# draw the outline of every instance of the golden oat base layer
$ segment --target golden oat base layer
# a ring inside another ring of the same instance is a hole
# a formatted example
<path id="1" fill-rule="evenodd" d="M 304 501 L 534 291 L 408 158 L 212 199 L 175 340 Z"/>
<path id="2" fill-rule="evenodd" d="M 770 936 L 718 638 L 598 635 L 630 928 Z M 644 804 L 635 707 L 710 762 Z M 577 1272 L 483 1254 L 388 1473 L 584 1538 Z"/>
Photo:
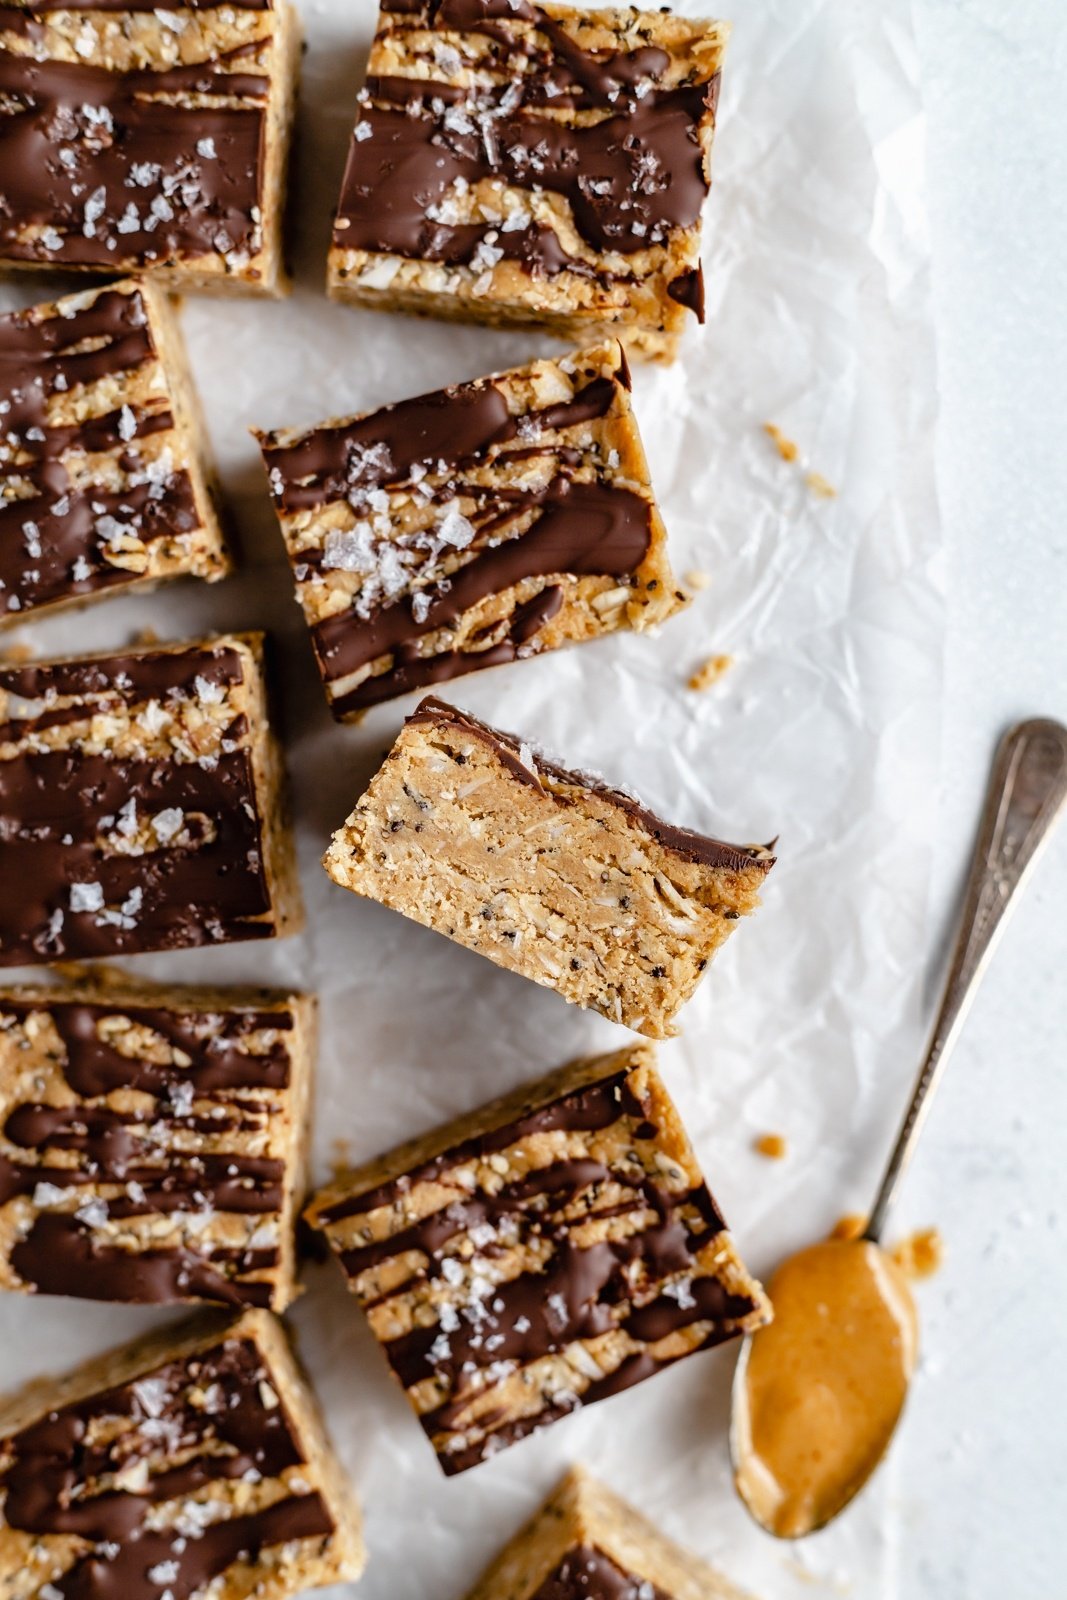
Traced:
<path id="1" fill-rule="evenodd" d="M 329 288 L 334 297 L 372 308 L 503 325 L 537 326 L 574 341 L 604 331 L 616 333 L 640 357 L 670 360 L 690 312 L 704 319 L 700 241 L 727 24 L 632 9 L 588 10 L 531 0 L 383 0 L 340 196 L 329 263 Z"/>
<path id="2" fill-rule="evenodd" d="M 740 918 L 754 910 L 773 858 L 763 846 L 731 846 L 664 823 L 631 797 L 588 776 L 558 767 L 523 743 L 438 700 L 427 699 L 408 720 L 391 751 L 324 856 L 324 866 L 334 881 L 424 924 L 514 971 L 651 1038 L 675 1033 L 673 1019 Z"/>
<path id="3" fill-rule="evenodd" d="M 0 1405 L 0 1591 L 7 1600 L 54 1600 L 55 1595 L 77 1595 L 80 1600 L 161 1600 L 166 1594 L 227 1600 L 287 1600 L 308 1588 L 358 1578 L 365 1562 L 358 1507 L 327 1441 L 311 1393 L 297 1368 L 282 1326 L 269 1312 L 253 1310 L 231 1321 L 211 1313 L 96 1359 L 64 1378 L 39 1380 Z"/>
<path id="4" fill-rule="evenodd" d="M 744 1595 L 707 1564 L 664 1536 L 645 1516 L 579 1467 L 570 1471 L 554 1493 L 503 1550 L 466 1600 L 747 1600 Z"/>
<path id="5" fill-rule="evenodd" d="M 110 654 L 0 667 L 0 966 L 135 953 L 281 935 L 297 928 L 302 916 L 279 748 L 269 725 L 263 674 L 263 635 L 249 634 Z"/>
<path id="6" fill-rule="evenodd" d="M 133 983 L 124 973 L 41 986 L 0 989 L 0 1288 L 150 1303 L 195 1300 L 283 1309 L 297 1296 L 295 1228 L 303 1198 L 314 1038 L 314 1001 L 275 990 L 186 988 Z"/>
<path id="7" fill-rule="evenodd" d="M 671 616 L 683 603 L 668 564 L 665 530 L 656 505 L 630 398 L 629 375 L 622 347 L 615 340 L 565 357 L 547 360 L 309 430 L 259 434 L 278 514 L 331 708 L 340 720 L 358 718 L 370 705 L 405 692 L 624 628 L 642 630 Z"/>
<path id="8" fill-rule="evenodd" d="M 766 1298 L 739 1259 L 658 1073 L 651 1046 L 639 1046 L 613 1055 L 574 1062 L 542 1080 L 378 1159 L 319 1193 L 306 1214 L 311 1225 L 323 1231 L 435 1450 L 446 1474 L 460 1473 L 562 1416 L 633 1386 L 686 1356 L 755 1328 L 770 1318 Z"/>
<path id="9" fill-rule="evenodd" d="M 0 15 L 0 186 L 6 202 L 0 221 L 0 268 L 150 273 L 166 286 L 185 291 L 276 295 L 288 289 L 281 245 L 287 160 L 300 48 L 298 14 L 283 0 L 226 0 L 222 3 L 125 10 L 113 0 L 81 0 L 73 10 L 16 0 Z"/>
<path id="10" fill-rule="evenodd" d="M 215 505 L 215 482 L 175 318 L 166 297 L 149 284 L 127 280 L 0 317 L 0 626 L 185 574 L 215 582 L 230 570 Z"/>

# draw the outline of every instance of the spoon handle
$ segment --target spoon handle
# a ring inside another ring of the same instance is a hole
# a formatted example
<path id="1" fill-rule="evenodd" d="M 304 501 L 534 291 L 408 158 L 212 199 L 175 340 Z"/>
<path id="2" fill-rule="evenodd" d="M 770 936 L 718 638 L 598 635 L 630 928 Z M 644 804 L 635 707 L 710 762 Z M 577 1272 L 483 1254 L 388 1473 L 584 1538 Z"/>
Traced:
<path id="1" fill-rule="evenodd" d="M 863 1236 L 877 1243 L 899 1182 L 910 1162 L 933 1093 L 1007 919 L 1067 799 L 1067 728 L 1049 719 L 1033 719 L 1020 724 L 1006 734 L 995 757 L 966 891 L 955 948 L 941 1006 L 926 1055 Z"/>

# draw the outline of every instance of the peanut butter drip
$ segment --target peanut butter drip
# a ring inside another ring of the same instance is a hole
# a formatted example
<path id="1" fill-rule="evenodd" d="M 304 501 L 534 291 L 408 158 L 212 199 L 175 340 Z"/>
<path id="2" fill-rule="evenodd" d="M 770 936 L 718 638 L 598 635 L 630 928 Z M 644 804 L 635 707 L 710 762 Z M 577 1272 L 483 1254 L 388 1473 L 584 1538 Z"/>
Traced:
<path id="1" fill-rule="evenodd" d="M 800 1537 L 826 1524 L 847 1504 L 879 1462 L 903 1406 L 916 1359 L 917 1331 L 915 1308 L 905 1279 L 888 1255 L 871 1241 L 833 1239 L 795 1254 L 779 1268 L 768 1287 L 776 1317 L 752 1339 L 735 1417 L 736 1488 L 758 1521 L 780 1537 Z"/>

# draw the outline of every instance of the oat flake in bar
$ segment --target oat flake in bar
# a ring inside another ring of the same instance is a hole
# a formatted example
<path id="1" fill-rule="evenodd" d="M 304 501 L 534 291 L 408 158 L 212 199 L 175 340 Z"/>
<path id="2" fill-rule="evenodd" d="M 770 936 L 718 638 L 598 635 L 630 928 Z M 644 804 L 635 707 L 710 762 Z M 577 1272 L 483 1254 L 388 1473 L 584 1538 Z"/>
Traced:
<path id="1" fill-rule="evenodd" d="M 517 739 L 432 696 L 421 702 L 323 858 L 334 882 L 393 908 L 509 969 L 655 1039 L 676 1033 L 673 1019 L 738 921 L 759 905 L 759 890 L 775 859 L 766 847 L 728 845 L 662 821 L 632 796 L 583 773 L 565 770 Z"/>
<path id="2" fill-rule="evenodd" d="M 0 268 L 150 272 L 173 289 L 277 295 L 288 288 L 281 254 L 287 158 L 300 44 L 297 12 L 283 0 L 243 0 L 154 7 L 146 0 L 81 0 L 67 8 L 35 0 L 12 0 L 0 14 Z"/>
<path id="3" fill-rule="evenodd" d="M 303 1199 L 314 1032 L 314 1001 L 275 990 L 185 988 L 136 983 L 125 975 L 92 975 L 73 982 L 0 989 L 0 1288 L 130 1302 L 203 1301 L 284 1309 L 296 1296 L 295 1214 Z"/>
<path id="4" fill-rule="evenodd" d="M 372 1162 L 319 1193 L 307 1212 L 309 1223 L 323 1231 L 447 1473 L 459 1473 L 563 1416 L 634 1386 L 681 1358 L 749 1331 L 769 1319 L 768 1301 L 739 1258 L 656 1069 L 652 1048 L 643 1044 L 613 1055 L 579 1061 Z"/>
<path id="5" fill-rule="evenodd" d="M 185 574 L 215 581 L 231 570 L 214 503 L 214 477 L 202 436 L 176 321 L 167 298 L 147 283 L 127 280 L 0 317 L 0 626 Z"/>
<path id="6" fill-rule="evenodd" d="M 357 1579 L 365 1561 L 358 1505 L 326 1438 L 313 1396 L 298 1370 L 281 1323 L 266 1311 L 250 1311 L 231 1321 L 212 1313 L 165 1329 L 91 1361 L 63 1378 L 41 1378 L 0 1403 L 0 1592 L 17 1600 L 176 1600 L 287 1600 L 311 1587 Z"/>
<path id="7" fill-rule="evenodd" d="M 663 1535 L 644 1515 L 582 1469 L 572 1468 L 552 1495 L 502 1551 L 470 1593 L 466 1600 L 745 1600 L 745 1596 L 710 1566 Z"/>
<path id="8" fill-rule="evenodd" d="M 285 811 L 281 752 L 269 727 L 262 665 L 263 635 L 228 635 L 195 643 L 0 667 L 0 966 L 135 953 L 281 935 L 295 930 L 303 919 L 292 842 Z"/>
<path id="9" fill-rule="evenodd" d="M 700 242 L 722 61 L 729 25 L 656 11 L 592 10 L 531 0 L 383 0 L 337 211 L 329 268 L 329 289 L 335 297 L 368 307 L 505 325 L 536 325 L 578 341 L 597 331 L 616 332 L 638 356 L 670 360 L 689 314 L 704 318 Z"/>
<path id="10" fill-rule="evenodd" d="M 621 345 L 611 342 L 422 396 L 368 414 L 307 430 L 259 434 L 271 486 L 330 704 L 338 719 L 358 718 L 368 706 L 409 691 L 623 628 L 640 630 L 662 621 L 682 606 L 666 555 L 666 533 L 656 505 L 630 399 L 628 370 Z"/>

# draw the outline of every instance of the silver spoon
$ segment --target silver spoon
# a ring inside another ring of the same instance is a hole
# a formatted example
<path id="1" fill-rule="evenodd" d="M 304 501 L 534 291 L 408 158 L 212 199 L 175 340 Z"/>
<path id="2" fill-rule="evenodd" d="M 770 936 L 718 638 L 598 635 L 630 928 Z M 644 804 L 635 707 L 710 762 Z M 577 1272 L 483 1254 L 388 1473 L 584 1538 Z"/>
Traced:
<path id="1" fill-rule="evenodd" d="M 1067 728 L 1049 719 L 1029 720 L 1012 729 L 1002 740 L 993 766 L 943 999 L 927 1052 L 861 1239 L 850 1243 L 851 1255 L 833 1254 L 832 1244 L 801 1251 L 782 1267 L 783 1303 L 791 1313 L 807 1293 L 819 1316 L 806 1352 L 799 1320 L 785 1316 L 744 1341 L 733 1384 L 733 1411 L 729 1445 L 738 1494 L 765 1531 L 796 1539 L 829 1523 L 865 1485 L 887 1449 L 905 1402 L 914 1349 L 914 1311 L 905 1285 L 878 1246 L 894 1196 L 913 1155 L 936 1087 L 1005 924 L 1067 799 Z M 803 1493 L 780 1482 L 754 1450 L 749 1371 L 755 1341 L 772 1337 L 758 1366 L 769 1377 L 771 1409 L 763 1411 L 763 1437 L 794 1467 L 801 1458 L 791 1450 L 797 1444 L 817 1483 L 823 1473 L 825 1495 Z M 842 1376 L 859 1346 L 844 1350 L 841 1340 L 858 1336 L 864 1313 L 856 1294 L 868 1281 L 884 1300 L 867 1329 L 878 1335 L 881 1350 L 872 1345 L 846 1378 Z M 850 1436 L 857 1447 L 838 1457 L 838 1478 L 820 1441 L 808 1445 L 818 1417 L 838 1427 L 838 1444 Z M 850 1428 L 871 1418 L 870 1435 L 839 1432 L 846 1418 Z M 805 1374 L 807 1382 L 792 1394 L 785 1387 L 789 1374 Z M 888 1371 L 893 1382 L 876 1390 L 879 1371 Z M 768 1430 L 790 1427 L 792 1431 L 772 1436 Z M 774 1499 L 789 1487 L 789 1498 Z"/>

